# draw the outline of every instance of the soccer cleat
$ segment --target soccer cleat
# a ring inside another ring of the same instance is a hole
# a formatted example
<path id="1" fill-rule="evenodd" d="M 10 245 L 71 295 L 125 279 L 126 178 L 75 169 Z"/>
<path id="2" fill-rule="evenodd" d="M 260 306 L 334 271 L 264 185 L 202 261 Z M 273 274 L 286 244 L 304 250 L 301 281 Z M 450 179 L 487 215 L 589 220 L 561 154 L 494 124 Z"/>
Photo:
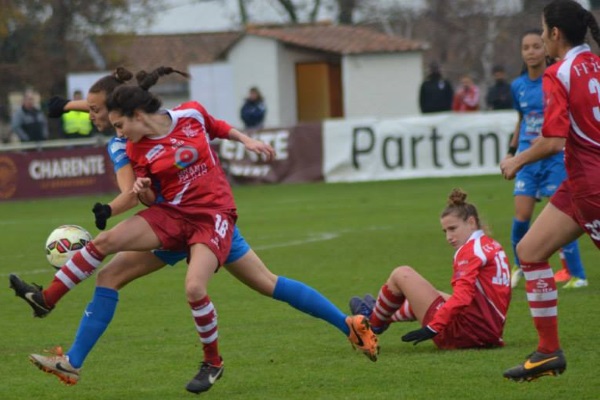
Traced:
<path id="1" fill-rule="evenodd" d="M 562 268 L 554 274 L 554 278 L 556 282 L 566 282 L 570 280 L 571 278 L 571 276 L 569 272 L 566 268 Z"/>
<path id="2" fill-rule="evenodd" d="M 213 386 L 216 381 L 222 377 L 224 369 L 222 361 L 220 366 L 215 366 L 205 361 L 203 361 L 200 365 L 199 371 L 196 375 L 186 386 L 186 390 L 192 393 L 201 393 L 209 390 Z"/>
<path id="3" fill-rule="evenodd" d="M 43 318 L 47 316 L 51 312 L 54 307 L 47 305 L 42 292 L 42 287 L 36 284 L 29 284 L 22 280 L 15 274 L 9 274 L 10 287 L 15 291 L 15 295 L 26 301 L 31 307 L 34 313 L 34 317 Z"/>
<path id="4" fill-rule="evenodd" d="M 69 386 L 75 385 L 78 381 L 80 377 L 80 369 L 73 367 L 70 363 L 68 357 L 64 355 L 61 347 L 57 347 L 49 352 L 55 354 L 52 356 L 46 356 L 35 354 L 31 354 L 28 359 L 37 367 L 41 370 L 47 373 L 52 374 L 58 377 L 60 381 Z"/>
<path id="5" fill-rule="evenodd" d="M 378 339 L 371 329 L 368 319 L 362 315 L 355 315 L 346 317 L 346 322 L 350 330 L 348 338 L 353 348 L 358 349 L 361 351 L 373 362 L 377 361 L 377 357 L 379 352 Z"/>
<path id="6" fill-rule="evenodd" d="M 562 287 L 565 289 L 574 289 L 578 288 L 587 287 L 588 283 L 587 279 L 584 279 L 573 277 Z"/>
<path id="7" fill-rule="evenodd" d="M 517 287 L 520 280 L 524 275 L 523 271 L 522 271 L 521 267 L 514 265 L 511 271 L 511 288 L 515 288 Z"/>
<path id="8" fill-rule="evenodd" d="M 541 353 L 536 351 L 528 356 L 524 363 L 521 364 L 505 371 L 503 375 L 506 378 L 514 381 L 521 382 L 525 381 L 529 382 L 544 376 L 557 376 L 563 373 L 566 369 L 567 363 L 563 353 L 561 349 L 549 354 Z"/>
<path id="9" fill-rule="evenodd" d="M 349 303 L 349 307 L 352 315 L 362 315 L 369 319 L 372 313 L 372 309 L 360 296 L 355 296 L 350 299 Z"/>

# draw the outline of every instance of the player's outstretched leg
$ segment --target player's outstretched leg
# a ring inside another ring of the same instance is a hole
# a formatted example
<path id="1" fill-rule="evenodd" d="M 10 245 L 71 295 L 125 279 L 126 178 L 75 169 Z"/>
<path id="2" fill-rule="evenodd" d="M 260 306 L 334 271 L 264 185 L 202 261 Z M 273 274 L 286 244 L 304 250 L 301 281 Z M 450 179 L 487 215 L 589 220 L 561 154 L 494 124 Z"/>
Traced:
<path id="1" fill-rule="evenodd" d="M 64 355 L 61 347 L 57 347 L 53 350 L 54 356 L 46 356 L 35 354 L 31 354 L 28 359 L 37 367 L 44 372 L 55 375 L 65 384 L 69 386 L 74 385 L 77 383 L 80 377 L 80 369 L 73 367 L 70 363 L 68 357 Z"/>
<path id="2" fill-rule="evenodd" d="M 212 387 L 215 382 L 223 376 L 224 365 L 221 359 L 221 366 L 216 366 L 212 365 L 205 361 L 200 364 L 200 368 L 198 373 L 194 377 L 186 386 L 186 390 L 190 392 L 198 394 L 207 391 Z"/>
<path id="3" fill-rule="evenodd" d="M 560 349 L 552 353 L 547 354 L 536 351 L 528 356 L 524 363 L 507 370 L 503 374 L 505 378 L 519 382 L 528 381 L 528 382 L 544 376 L 557 376 L 563 373 L 566 369 L 567 364 L 566 359 L 562 351 Z"/>
<path id="4" fill-rule="evenodd" d="M 355 315 L 346 317 L 346 322 L 350 330 L 348 338 L 354 348 L 361 350 L 371 361 L 376 362 L 379 352 L 378 338 L 371 329 L 368 319 L 362 315 Z"/>
<path id="5" fill-rule="evenodd" d="M 15 295 L 26 301 L 31 307 L 34 313 L 34 317 L 42 318 L 47 316 L 51 312 L 54 307 L 47 305 L 42 292 L 42 287 L 36 284 L 29 284 L 24 281 L 14 274 L 9 274 L 10 288 L 14 289 Z"/>

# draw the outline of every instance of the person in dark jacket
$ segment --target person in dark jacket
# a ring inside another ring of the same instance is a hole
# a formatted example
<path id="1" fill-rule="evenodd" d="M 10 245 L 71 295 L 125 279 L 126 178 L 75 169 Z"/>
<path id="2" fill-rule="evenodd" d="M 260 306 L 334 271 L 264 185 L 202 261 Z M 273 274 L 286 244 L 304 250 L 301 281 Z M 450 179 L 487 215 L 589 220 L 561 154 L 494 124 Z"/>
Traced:
<path id="1" fill-rule="evenodd" d="M 242 120 L 246 129 L 259 129 L 263 127 L 266 113 L 266 107 L 261 93 L 257 87 L 253 87 L 249 89 L 249 94 L 245 101 L 240 112 Z"/>
<path id="2" fill-rule="evenodd" d="M 429 74 L 420 86 L 419 100 L 420 108 L 422 113 L 431 113 L 451 110 L 454 92 L 452 85 L 448 80 L 444 79 L 441 73 L 439 65 L 436 63 L 431 63 L 430 66 Z"/>
<path id="3" fill-rule="evenodd" d="M 486 97 L 486 101 L 488 109 L 493 110 L 513 109 L 513 104 L 512 100 L 511 87 L 510 83 L 506 79 L 506 74 L 504 68 L 500 65 L 495 65 L 492 70 L 495 82 L 492 86 L 488 88 L 488 92 Z"/>
<path id="4" fill-rule="evenodd" d="M 19 138 L 21 142 L 36 142 L 48 139 L 49 135 L 47 121 L 43 113 L 35 104 L 35 96 L 33 92 L 28 90 L 24 93 L 22 105 L 14 114 L 11 121 L 11 127 L 13 131 Z"/>

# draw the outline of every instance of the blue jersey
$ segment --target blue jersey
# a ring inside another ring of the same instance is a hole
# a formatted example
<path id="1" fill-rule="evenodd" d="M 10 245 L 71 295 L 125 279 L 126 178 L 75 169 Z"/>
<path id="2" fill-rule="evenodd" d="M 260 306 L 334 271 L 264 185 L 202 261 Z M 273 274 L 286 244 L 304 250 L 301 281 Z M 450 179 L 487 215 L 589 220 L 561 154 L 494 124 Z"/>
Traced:
<path id="1" fill-rule="evenodd" d="M 108 154 L 113 164 L 113 169 L 115 173 L 126 165 L 130 164 L 130 160 L 125 151 L 126 148 L 127 138 L 114 136 L 109 141 L 107 145 Z M 224 264 L 229 264 L 235 262 L 247 253 L 250 249 L 250 247 L 235 225 L 230 252 Z M 173 265 L 187 257 L 187 252 L 175 252 L 164 250 L 156 250 L 152 252 L 166 264 Z M 159 193 L 157 197 L 157 203 L 163 200 Z"/>
<path id="2" fill-rule="evenodd" d="M 518 153 L 527 150 L 531 145 L 533 140 L 540 136 L 544 118 L 544 105 L 541 76 L 537 79 L 531 80 L 526 72 L 512 82 L 511 87 L 514 107 L 522 116 L 519 135 Z M 547 158 L 524 166 L 516 175 L 515 182 L 514 195 L 519 195 L 538 198 L 551 196 L 565 178 L 564 152 L 560 152 Z"/>
<path id="3" fill-rule="evenodd" d="M 532 141 L 540 135 L 543 122 L 543 114 L 544 108 L 542 86 L 542 76 L 535 80 L 531 80 L 526 72 L 514 80 L 511 85 L 511 91 L 513 98 L 514 108 L 522 115 L 522 119 L 519 134 L 519 144 L 518 149 L 520 152 L 530 147 Z"/>

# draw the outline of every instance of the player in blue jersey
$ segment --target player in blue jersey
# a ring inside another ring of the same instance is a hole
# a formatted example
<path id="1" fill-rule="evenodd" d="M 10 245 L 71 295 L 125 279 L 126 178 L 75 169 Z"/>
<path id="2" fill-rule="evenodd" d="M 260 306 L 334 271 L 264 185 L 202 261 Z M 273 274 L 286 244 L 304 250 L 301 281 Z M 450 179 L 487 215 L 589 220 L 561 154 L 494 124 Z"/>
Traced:
<path id="1" fill-rule="evenodd" d="M 535 29 L 526 32 L 521 38 L 521 53 L 524 63 L 523 73 L 511 83 L 514 108 L 519 112 L 519 117 L 511 143 L 507 158 L 513 157 L 517 152 L 522 152 L 529 148 L 534 140 L 539 137 L 544 117 L 544 108 L 542 88 L 542 76 L 546 67 L 546 54 L 540 31 Z M 564 162 L 564 151 L 523 167 L 516 175 L 514 191 L 515 216 L 513 220 L 511 238 L 514 254 L 515 265 L 511 275 L 511 287 L 516 287 L 523 273 L 519 266 L 516 247 L 529 228 L 535 205 L 542 197 L 551 197 L 566 177 L 566 172 Z M 560 255 L 564 265 L 568 268 L 570 276 L 564 288 L 577 288 L 587 286 L 587 281 L 581 260 L 577 241 L 573 241 L 561 249 Z M 559 271 L 558 275 L 563 274 Z"/>
<path id="2" fill-rule="evenodd" d="M 80 370 L 85 359 L 112 320 L 118 301 L 118 290 L 138 278 L 158 270 L 167 264 L 172 265 L 186 258 L 188 254 L 157 250 L 153 252 L 120 252 L 98 273 L 95 293 L 83 316 L 74 342 L 69 350 L 63 355 L 61 350 L 54 356 L 31 355 L 32 359 L 40 369 L 55 375 L 65 383 L 74 384 L 79 380 Z M 300 311 L 328 322 L 347 336 L 351 343 L 373 361 L 376 361 L 378 352 L 377 338 L 372 332 L 366 319 L 362 316 L 348 316 L 316 290 L 301 282 L 273 274 L 250 247 L 236 227 L 231 248 L 225 267 L 233 276 L 251 288 L 262 294 L 287 303 Z M 122 213 L 138 204 L 138 198 L 130 193 L 136 176 L 125 152 L 125 138 L 114 137 L 109 141 L 108 148 L 121 193 L 108 204 L 95 204 L 94 209 L 96 227 L 103 230 L 109 217 Z M 117 87 L 132 78 L 131 72 L 120 68 L 112 75 L 102 78 L 90 88 L 86 103 L 54 99 L 50 103 L 50 116 L 57 116 L 62 111 L 77 109 L 89 111 L 90 118 L 99 131 L 107 131 L 111 129 L 105 102 L 107 97 Z M 43 317 L 50 313 L 55 304 L 46 304 L 39 286 L 27 284 L 15 275 L 10 276 L 11 285 L 17 294 L 29 303 L 37 317 Z M 203 362 L 198 373 L 185 387 L 189 392 L 199 393 L 210 389 L 215 380 L 209 377 L 222 376 L 223 366 L 214 366 Z M 39 301 L 31 302 L 32 297 Z"/>

